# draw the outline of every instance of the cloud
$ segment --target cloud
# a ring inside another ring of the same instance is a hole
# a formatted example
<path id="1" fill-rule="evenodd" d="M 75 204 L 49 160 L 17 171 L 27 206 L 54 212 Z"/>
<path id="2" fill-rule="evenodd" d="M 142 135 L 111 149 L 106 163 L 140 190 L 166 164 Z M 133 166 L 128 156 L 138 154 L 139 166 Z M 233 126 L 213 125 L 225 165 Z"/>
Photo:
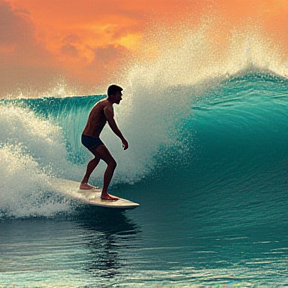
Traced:
<path id="1" fill-rule="evenodd" d="M 43 84 L 46 89 L 56 73 L 55 68 L 47 64 L 52 58 L 50 53 L 38 42 L 35 36 L 35 27 L 31 21 L 29 13 L 25 10 L 13 10 L 11 5 L 7 1 L 0 0 L 0 49 L 1 53 L 0 60 L 0 82 L 1 92 L 0 97 L 5 97 L 6 94 L 12 91 L 26 89 L 44 90 Z"/>
<path id="2" fill-rule="evenodd" d="M 86 66 L 86 70 L 89 71 L 93 71 L 97 72 L 98 79 L 105 79 L 110 74 L 116 73 L 118 68 L 122 66 L 124 60 L 126 55 L 128 54 L 128 49 L 123 46 L 119 45 L 105 45 L 107 46 L 98 47 L 93 50 L 94 54 L 94 59 L 90 64 Z"/>
<path id="3" fill-rule="evenodd" d="M 0 49 L 1 53 L 0 60 L 1 67 L 0 72 L 1 97 L 5 97 L 8 92 L 13 93 L 17 90 L 35 90 L 40 93 L 44 92 L 57 82 L 57 77 L 66 80 L 74 85 L 83 87 L 81 93 L 89 93 L 97 85 L 108 81 L 114 70 L 119 69 L 118 65 L 122 65 L 128 50 L 133 48 L 139 36 L 140 25 L 137 21 L 137 13 L 129 12 L 122 8 L 118 1 L 110 1 L 111 7 L 106 1 L 69 1 L 65 0 L 37 1 L 30 0 L 24 1 L 0 0 Z"/>
<path id="4" fill-rule="evenodd" d="M 16 44 L 24 44 L 26 38 L 31 39 L 33 32 L 33 28 L 27 17 L 30 14 L 26 11 L 17 11 L 13 12 L 11 8 L 10 4 L 2 0 L 0 2 L 0 26 L 1 30 L 0 37 L 0 46 L 5 46 L 6 45 L 12 47 Z"/>

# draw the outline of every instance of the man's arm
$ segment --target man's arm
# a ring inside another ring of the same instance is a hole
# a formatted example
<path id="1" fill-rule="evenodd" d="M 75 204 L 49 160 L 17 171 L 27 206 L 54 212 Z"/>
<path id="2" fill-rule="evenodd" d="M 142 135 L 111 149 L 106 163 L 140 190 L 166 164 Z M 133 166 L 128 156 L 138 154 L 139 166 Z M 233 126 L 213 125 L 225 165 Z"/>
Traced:
<path id="1" fill-rule="evenodd" d="M 110 127 L 113 132 L 121 139 L 123 146 L 123 147 L 125 151 L 128 147 L 128 143 L 124 136 L 123 135 L 118 127 L 114 118 L 114 113 L 112 107 L 105 107 L 104 109 L 104 113 Z"/>

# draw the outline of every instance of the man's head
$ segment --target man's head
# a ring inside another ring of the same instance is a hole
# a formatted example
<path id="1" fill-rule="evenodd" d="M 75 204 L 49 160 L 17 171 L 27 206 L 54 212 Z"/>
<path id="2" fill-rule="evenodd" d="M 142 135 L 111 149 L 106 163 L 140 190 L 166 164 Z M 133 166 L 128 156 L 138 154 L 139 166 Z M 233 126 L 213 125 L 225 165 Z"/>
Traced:
<path id="1" fill-rule="evenodd" d="M 122 92 L 123 88 L 117 85 L 113 85 L 115 84 L 109 86 L 107 91 L 108 99 L 114 103 L 119 104 L 122 99 Z"/>

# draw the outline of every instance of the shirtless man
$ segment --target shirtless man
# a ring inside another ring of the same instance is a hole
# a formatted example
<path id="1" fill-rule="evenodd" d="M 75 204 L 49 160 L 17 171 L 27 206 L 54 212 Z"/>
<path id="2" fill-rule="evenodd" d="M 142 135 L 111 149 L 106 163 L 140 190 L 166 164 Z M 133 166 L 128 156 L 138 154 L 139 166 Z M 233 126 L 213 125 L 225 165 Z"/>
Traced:
<path id="1" fill-rule="evenodd" d="M 89 177 L 98 164 L 101 159 L 106 162 L 107 166 L 104 176 L 101 198 L 105 200 L 118 200 L 118 198 L 108 194 L 108 187 L 113 176 L 114 171 L 116 167 L 116 162 L 104 144 L 99 137 L 107 121 L 114 134 L 115 133 L 121 140 L 125 151 L 128 147 L 128 143 L 122 134 L 117 125 L 114 118 L 113 104 L 119 104 L 122 99 L 122 88 L 116 85 L 112 85 L 108 87 L 107 93 L 108 97 L 105 99 L 101 100 L 94 106 L 90 112 L 87 123 L 82 134 L 82 143 L 95 157 L 88 163 L 86 172 L 80 184 L 80 189 L 87 190 L 95 188 L 88 184 Z"/>

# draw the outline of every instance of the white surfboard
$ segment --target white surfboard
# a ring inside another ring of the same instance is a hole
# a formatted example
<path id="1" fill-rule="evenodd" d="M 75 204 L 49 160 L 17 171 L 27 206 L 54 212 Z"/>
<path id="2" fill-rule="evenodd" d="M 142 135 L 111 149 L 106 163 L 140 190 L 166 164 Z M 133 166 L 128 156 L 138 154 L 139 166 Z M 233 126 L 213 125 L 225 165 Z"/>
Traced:
<path id="1" fill-rule="evenodd" d="M 63 179 L 58 179 L 54 178 L 54 179 L 50 181 L 53 190 L 57 192 L 65 195 L 74 199 L 76 199 L 87 204 L 102 207 L 118 209 L 131 209 L 135 208 L 139 206 L 139 204 L 126 199 L 120 198 L 116 201 L 106 200 L 101 200 L 101 190 L 97 188 L 89 190 L 85 190 L 79 189 L 80 183 L 71 180 Z"/>

